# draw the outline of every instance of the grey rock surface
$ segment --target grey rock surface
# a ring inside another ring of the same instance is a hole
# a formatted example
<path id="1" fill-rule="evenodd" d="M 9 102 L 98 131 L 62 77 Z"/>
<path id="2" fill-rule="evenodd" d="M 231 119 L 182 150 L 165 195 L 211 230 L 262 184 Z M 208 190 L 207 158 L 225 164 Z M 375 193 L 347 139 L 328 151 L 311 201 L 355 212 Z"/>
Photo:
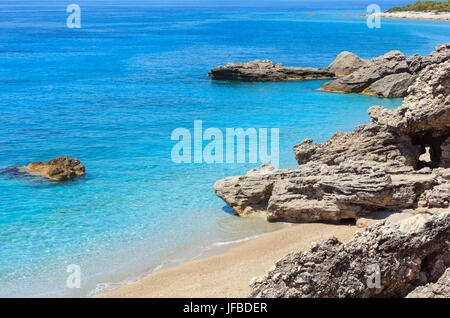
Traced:
<path id="1" fill-rule="evenodd" d="M 372 84 L 381 79 L 389 75 L 407 72 L 409 71 L 405 55 L 399 51 L 391 51 L 380 57 L 374 58 L 366 65 L 347 76 L 343 77 L 331 82 L 325 83 L 321 88 L 322 90 L 334 92 L 353 93 L 361 93 Z"/>
<path id="2" fill-rule="evenodd" d="M 353 53 L 346 51 L 341 52 L 336 58 L 327 68 L 337 76 L 345 76 L 350 74 L 354 72 L 363 66 L 368 64 L 370 62 L 366 59 L 362 59 Z"/>
<path id="3" fill-rule="evenodd" d="M 428 66 L 441 64 L 450 59 L 450 43 L 442 45 L 438 46 L 435 51 L 424 57 L 417 54 L 406 58 L 400 51 L 391 51 L 382 56 L 373 59 L 357 70 L 349 75 L 324 84 L 321 89 L 327 91 L 345 93 L 359 93 L 387 97 L 405 97 L 408 88 L 414 81 L 414 76 Z"/>
<path id="4" fill-rule="evenodd" d="M 427 285 L 418 287 L 408 294 L 407 298 L 450 298 L 450 268 L 448 268 L 443 275 L 439 278 L 437 282 L 433 283 L 428 283 Z"/>
<path id="5" fill-rule="evenodd" d="M 446 133 L 450 127 L 450 61 L 442 63 L 429 65 L 421 71 L 413 85 L 409 89 L 409 93 L 402 104 L 398 109 L 388 110 L 378 106 L 373 107 L 369 109 L 369 114 L 374 122 L 387 128 L 398 132 L 404 134 L 432 132 L 434 138 L 439 136 L 445 137 Z"/>
<path id="6" fill-rule="evenodd" d="M 280 63 L 276 64 L 268 60 L 256 60 L 246 63 L 231 63 L 221 66 L 213 68 L 209 74 L 210 77 L 214 79 L 230 80 L 253 81 L 284 81 L 293 80 L 316 79 L 327 79 L 334 78 L 335 74 L 326 68 L 298 67 L 288 67 L 284 66 Z"/>
<path id="7" fill-rule="evenodd" d="M 388 98 L 403 97 L 407 95 L 408 88 L 412 84 L 416 77 L 408 73 L 400 73 L 386 76 L 380 79 L 373 83 L 367 88 L 362 92 L 362 94 Z"/>

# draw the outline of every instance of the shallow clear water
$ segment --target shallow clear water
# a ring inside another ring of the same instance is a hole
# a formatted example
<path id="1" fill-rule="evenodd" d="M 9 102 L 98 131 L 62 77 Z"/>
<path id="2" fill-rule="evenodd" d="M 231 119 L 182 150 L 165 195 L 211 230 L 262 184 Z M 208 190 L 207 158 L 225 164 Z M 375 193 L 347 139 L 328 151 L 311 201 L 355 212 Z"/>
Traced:
<path id="1" fill-rule="evenodd" d="M 374 104 L 393 108 L 401 103 L 400 99 L 390 100 L 364 96 L 325 93 L 316 90 L 324 81 L 272 83 L 245 83 L 210 80 L 206 75 L 211 68 L 228 62 L 267 58 L 293 66 L 323 66 L 329 64 L 340 51 L 348 50 L 368 59 L 398 48 L 408 55 L 416 53 L 427 54 L 438 44 L 448 42 L 450 35 L 448 23 L 439 22 L 383 20 L 381 29 L 368 29 L 363 18 L 341 17 L 341 13 L 364 13 L 367 4 L 363 2 L 312 2 L 277 4 L 250 2 L 238 5 L 234 2 L 200 2 L 181 5 L 175 2 L 157 2 L 78 1 L 82 8 L 82 28 L 78 30 L 65 28 L 65 2 L 18 1 L 0 1 L 0 169 L 65 155 L 79 158 L 87 166 L 87 177 L 68 183 L 56 184 L 37 178 L 0 175 L 0 296 L 85 296 L 113 284 L 131 281 L 161 266 L 196 257 L 216 243 L 238 240 L 279 228 L 281 224 L 269 224 L 259 217 L 242 219 L 232 215 L 213 191 L 213 183 L 224 176 L 243 174 L 257 164 L 176 164 L 171 161 L 171 132 L 178 127 L 193 129 L 193 120 L 202 120 L 204 127 L 280 128 L 280 167 L 291 168 L 296 166 L 291 147 L 307 137 L 322 142 L 338 130 L 349 131 L 356 125 L 368 122 L 367 109 Z M 66 288 L 66 267 L 70 264 L 79 264 L 82 271 L 82 288 L 75 290 Z M 381 2 L 384 9 L 403 2 Z"/>

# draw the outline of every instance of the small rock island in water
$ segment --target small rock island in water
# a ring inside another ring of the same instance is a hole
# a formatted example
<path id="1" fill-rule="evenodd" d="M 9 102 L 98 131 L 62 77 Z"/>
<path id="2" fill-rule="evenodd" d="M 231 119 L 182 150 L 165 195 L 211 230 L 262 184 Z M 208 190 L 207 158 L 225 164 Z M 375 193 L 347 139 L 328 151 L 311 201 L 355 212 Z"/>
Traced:
<path id="1" fill-rule="evenodd" d="M 62 156 L 45 162 L 34 162 L 27 165 L 24 170 L 27 172 L 40 175 L 52 181 L 65 181 L 74 179 L 85 175 L 85 166 L 81 162 L 81 161 L 75 158 L 70 158 L 66 156 Z"/>

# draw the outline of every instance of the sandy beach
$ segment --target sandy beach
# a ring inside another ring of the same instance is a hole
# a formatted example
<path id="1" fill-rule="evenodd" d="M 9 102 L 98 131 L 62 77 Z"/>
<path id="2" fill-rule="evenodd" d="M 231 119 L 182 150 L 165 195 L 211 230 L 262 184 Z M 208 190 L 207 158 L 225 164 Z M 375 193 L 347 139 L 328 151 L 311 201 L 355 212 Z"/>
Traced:
<path id="1" fill-rule="evenodd" d="M 98 297 L 176 297 L 180 298 L 221 297 L 231 298 L 236 297 L 247 297 L 249 293 L 249 283 L 252 278 L 264 275 L 276 261 L 288 253 L 299 249 L 308 250 L 313 242 L 319 242 L 333 235 L 343 242 L 349 241 L 356 232 L 361 229 L 354 225 L 339 225 L 319 223 L 306 223 L 304 224 L 295 224 L 291 227 L 279 230 L 239 244 L 232 247 L 221 254 L 189 262 L 173 268 L 161 270 L 148 276 L 137 283 L 123 286 L 113 291 L 102 294 Z"/>

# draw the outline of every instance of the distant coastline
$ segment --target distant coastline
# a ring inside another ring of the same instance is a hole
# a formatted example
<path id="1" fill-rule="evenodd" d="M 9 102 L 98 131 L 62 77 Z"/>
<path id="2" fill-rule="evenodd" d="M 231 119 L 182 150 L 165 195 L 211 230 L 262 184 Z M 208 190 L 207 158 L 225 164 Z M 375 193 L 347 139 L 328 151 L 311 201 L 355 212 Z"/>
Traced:
<path id="1" fill-rule="evenodd" d="M 394 19 L 402 19 L 425 20 L 432 20 L 445 21 L 450 22 L 450 12 L 427 12 L 407 11 L 400 11 L 396 12 L 390 12 L 376 13 L 369 15 L 365 16 L 379 16 L 383 18 Z"/>
<path id="2" fill-rule="evenodd" d="M 400 7 L 394 7 L 387 10 L 383 13 L 375 13 L 366 16 L 379 16 L 383 18 L 398 19 L 430 20 L 450 21 L 450 0 L 445 1 L 420 1 Z"/>
<path id="3" fill-rule="evenodd" d="M 397 12 L 427 12 L 434 13 L 432 12 L 446 13 L 450 13 L 450 0 L 442 1 L 421 1 L 419 0 L 414 3 L 405 5 L 400 7 L 401 6 L 394 7 L 387 10 L 386 12 L 390 13 Z"/>

